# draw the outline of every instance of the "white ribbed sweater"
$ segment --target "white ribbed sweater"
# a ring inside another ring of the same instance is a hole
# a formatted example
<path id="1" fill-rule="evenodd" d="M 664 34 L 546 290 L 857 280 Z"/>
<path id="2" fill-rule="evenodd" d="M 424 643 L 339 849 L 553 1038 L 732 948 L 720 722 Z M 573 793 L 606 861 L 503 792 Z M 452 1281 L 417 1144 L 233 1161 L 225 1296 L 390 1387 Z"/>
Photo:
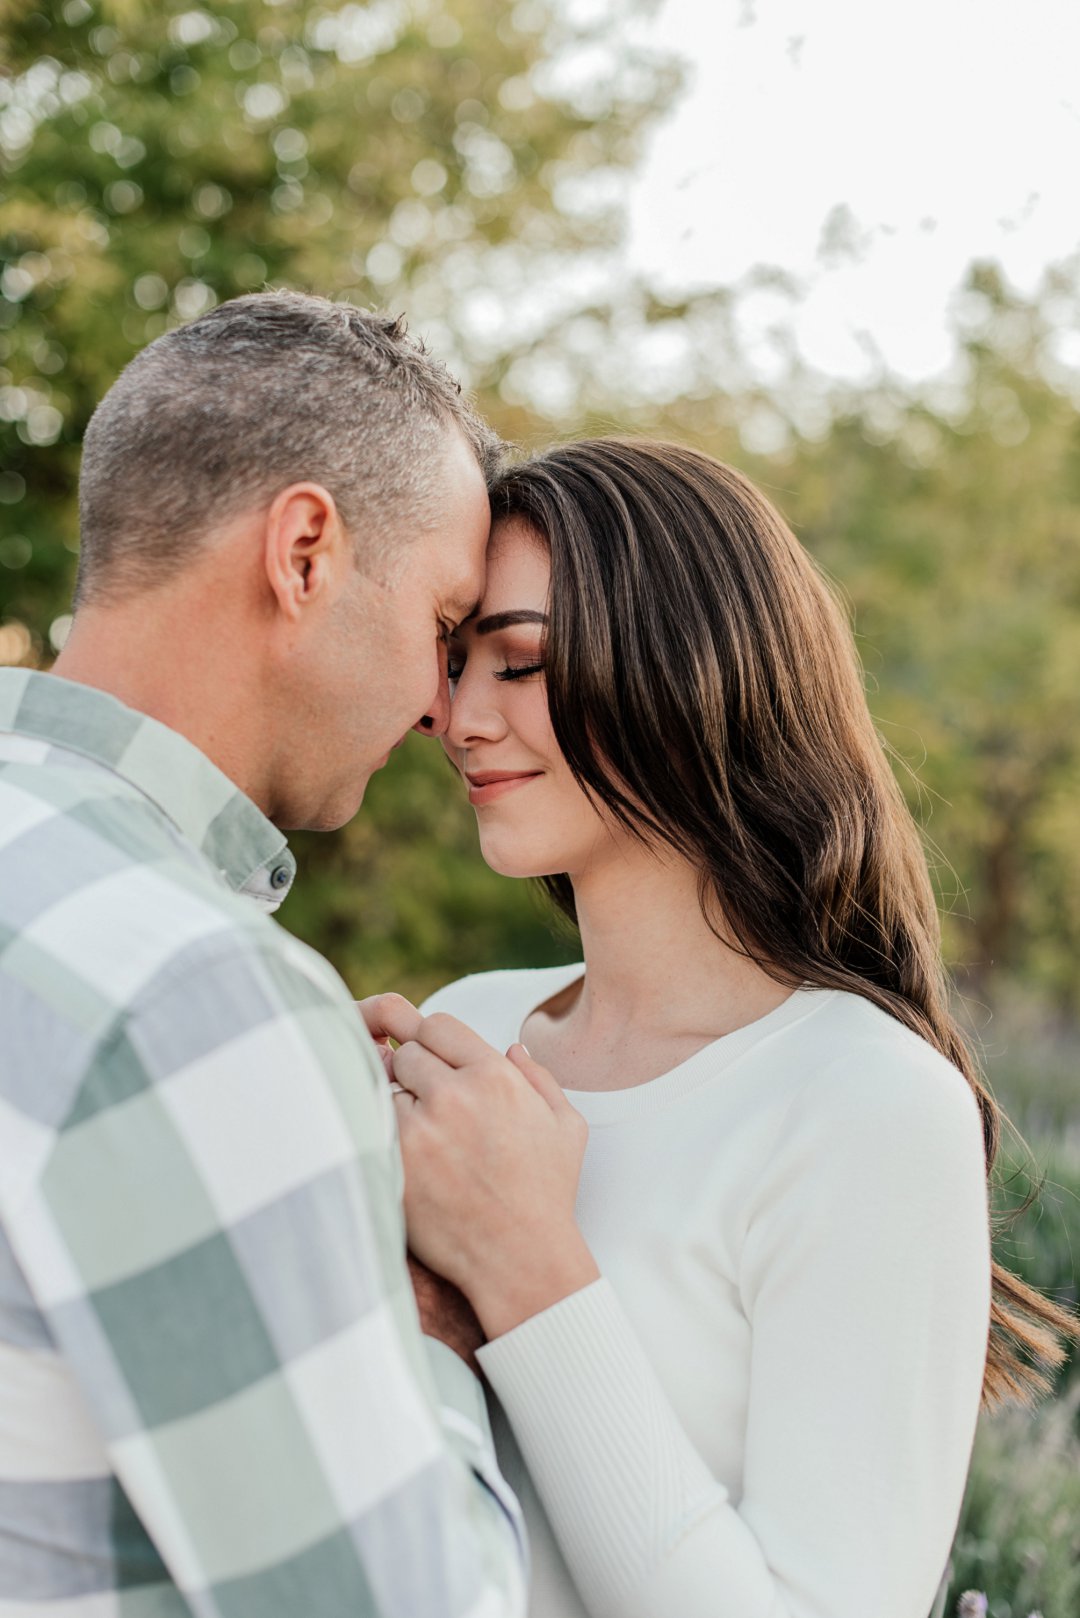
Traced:
<path id="1" fill-rule="evenodd" d="M 531 1618 L 927 1618 L 955 1529 L 975 1428 L 989 1319 L 989 1242 L 981 1134 L 976 1106 L 964 1078 L 929 1046 L 859 996 L 803 989 L 761 1020 L 714 1043 L 654 1081 L 617 1092 L 567 1092 L 591 1126 L 576 1213 L 604 1278 L 482 1348 L 479 1359 L 497 1397 L 493 1416 L 501 1462 L 525 1509 L 534 1554 Z M 484 974 L 449 985 L 425 1006 L 455 1014 L 502 1050 L 518 1038 L 526 1015 L 581 974 L 581 966 Z"/>

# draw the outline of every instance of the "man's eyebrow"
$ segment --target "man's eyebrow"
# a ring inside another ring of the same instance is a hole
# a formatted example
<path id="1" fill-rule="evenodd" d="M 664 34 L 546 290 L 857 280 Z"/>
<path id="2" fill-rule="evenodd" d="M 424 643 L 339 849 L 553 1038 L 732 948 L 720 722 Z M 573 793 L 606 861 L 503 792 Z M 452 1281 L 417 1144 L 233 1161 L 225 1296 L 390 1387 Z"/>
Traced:
<path id="1" fill-rule="evenodd" d="M 549 621 L 547 614 L 535 610 L 525 609 L 517 609 L 492 614 L 484 617 L 471 626 L 476 634 L 485 635 L 519 625 L 536 623 L 546 627 Z"/>

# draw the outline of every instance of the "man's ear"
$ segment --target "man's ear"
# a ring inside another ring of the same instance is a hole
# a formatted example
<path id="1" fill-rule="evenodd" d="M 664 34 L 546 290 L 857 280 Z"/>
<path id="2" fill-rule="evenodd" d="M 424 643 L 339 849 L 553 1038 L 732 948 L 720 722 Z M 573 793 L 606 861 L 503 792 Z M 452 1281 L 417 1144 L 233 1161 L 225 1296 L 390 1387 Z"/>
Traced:
<path id="1" fill-rule="evenodd" d="M 265 523 L 264 564 L 267 580 L 281 611 L 292 620 L 298 618 L 303 608 L 320 596 L 325 598 L 337 592 L 351 566 L 351 546 L 332 495 L 318 483 L 298 483 L 281 490 L 269 507 Z"/>

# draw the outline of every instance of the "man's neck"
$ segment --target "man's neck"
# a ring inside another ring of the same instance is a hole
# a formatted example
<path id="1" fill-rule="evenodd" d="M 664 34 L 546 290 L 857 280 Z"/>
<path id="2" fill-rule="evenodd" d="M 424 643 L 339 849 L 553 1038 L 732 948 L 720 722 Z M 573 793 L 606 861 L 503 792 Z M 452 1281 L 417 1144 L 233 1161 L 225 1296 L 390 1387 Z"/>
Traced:
<path id="1" fill-rule="evenodd" d="M 170 593 L 167 604 L 153 596 L 115 607 L 83 607 L 76 614 L 69 637 L 51 672 L 58 676 L 99 689 L 185 736 L 264 811 L 269 799 L 260 758 L 262 726 L 250 722 L 250 679 L 237 655 L 236 639 L 223 624 L 217 634 L 200 613 L 197 627 L 193 607 L 180 596 Z"/>

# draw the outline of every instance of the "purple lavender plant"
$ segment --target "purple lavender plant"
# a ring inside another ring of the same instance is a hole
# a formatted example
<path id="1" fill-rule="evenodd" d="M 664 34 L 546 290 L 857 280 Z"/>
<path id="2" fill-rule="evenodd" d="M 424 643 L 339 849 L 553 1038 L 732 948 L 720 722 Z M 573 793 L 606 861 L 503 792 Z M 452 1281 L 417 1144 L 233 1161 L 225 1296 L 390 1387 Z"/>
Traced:
<path id="1" fill-rule="evenodd" d="M 968 1591 L 960 1595 L 956 1609 L 956 1618 L 987 1618 L 988 1610 L 988 1597 L 984 1592 Z M 1026 1618 L 1044 1618 L 1040 1612 L 1035 1611 L 1028 1614 Z"/>

